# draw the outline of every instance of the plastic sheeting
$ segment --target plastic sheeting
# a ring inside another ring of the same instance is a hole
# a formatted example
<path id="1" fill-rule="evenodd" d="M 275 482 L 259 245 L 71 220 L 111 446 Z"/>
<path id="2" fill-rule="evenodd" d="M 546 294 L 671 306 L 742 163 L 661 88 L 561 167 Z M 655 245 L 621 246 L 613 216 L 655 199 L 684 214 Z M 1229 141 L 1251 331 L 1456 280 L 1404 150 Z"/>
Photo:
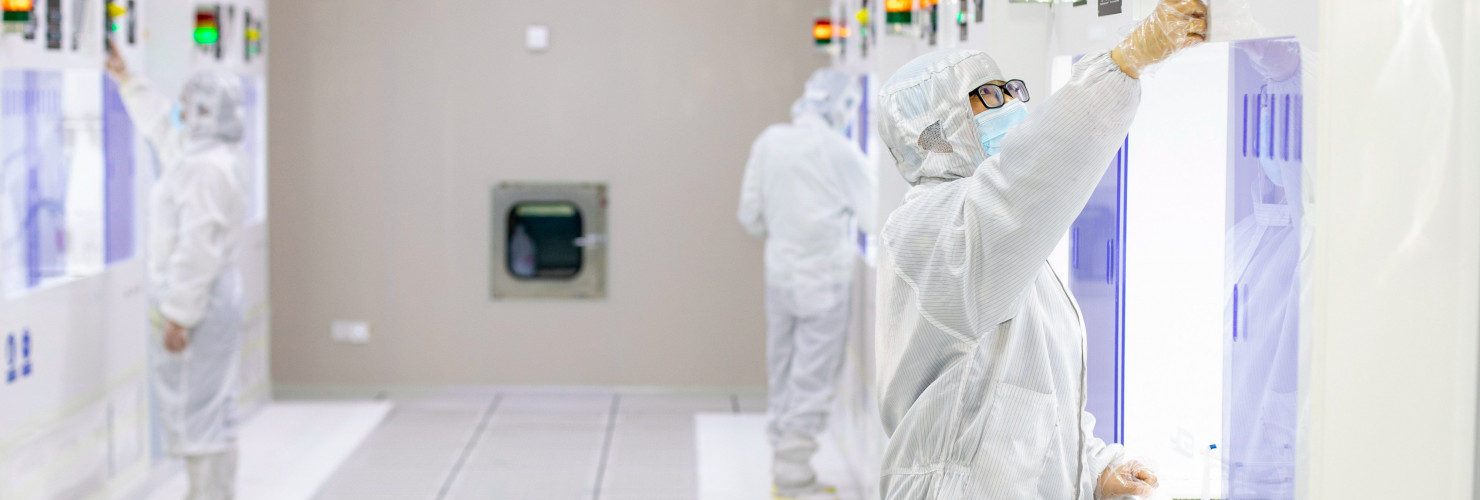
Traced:
<path id="1" fill-rule="evenodd" d="M 1227 468 L 1227 485 L 1223 499 L 1294 499 L 1300 327 L 1300 266 L 1303 207 L 1301 203 L 1304 113 L 1299 43 L 1292 39 L 1240 42 L 1232 45 L 1230 152 L 1226 251 L 1225 356 L 1224 455 Z"/>

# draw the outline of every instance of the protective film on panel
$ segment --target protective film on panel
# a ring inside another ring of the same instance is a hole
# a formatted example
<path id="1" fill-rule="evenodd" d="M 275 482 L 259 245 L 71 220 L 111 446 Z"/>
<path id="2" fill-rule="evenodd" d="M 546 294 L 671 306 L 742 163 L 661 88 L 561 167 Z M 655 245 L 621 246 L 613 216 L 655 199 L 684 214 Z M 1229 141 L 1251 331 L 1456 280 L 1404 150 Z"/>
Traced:
<path id="1" fill-rule="evenodd" d="M 135 146 L 136 140 L 132 121 L 125 108 L 117 85 L 111 78 L 103 77 L 103 146 L 105 153 L 105 178 L 104 193 L 106 246 L 105 261 L 110 264 L 133 257 L 136 246 L 134 217 L 135 195 L 137 191 L 135 171 Z"/>
<path id="2" fill-rule="evenodd" d="M 0 228 L 0 287 L 7 298 L 63 280 L 100 273 L 107 264 L 132 257 L 135 246 L 133 132 L 111 83 L 97 71 L 6 70 L 0 77 Z"/>
<path id="3" fill-rule="evenodd" d="M 1125 185 L 1128 161 L 1128 144 L 1119 151 L 1085 208 L 1070 228 L 1070 287 L 1079 304 L 1086 330 L 1087 396 L 1086 409 L 1096 417 L 1095 435 L 1108 443 L 1124 443 L 1124 412 L 1125 284 L 1124 280 L 1125 246 Z"/>
<path id="4" fill-rule="evenodd" d="M 0 252 L 3 262 L 4 291 L 7 296 L 38 286 L 45 280 L 60 277 L 65 273 L 66 255 L 66 200 L 68 172 L 62 156 L 61 74 L 57 72 L 23 71 L 5 71 L 0 89 L 3 94 L 3 122 L 0 126 L 0 159 L 3 163 L 0 179 L 3 201 L 0 205 L 0 232 L 3 242 Z"/>
<path id="5" fill-rule="evenodd" d="M 1232 45 L 1230 95 L 1230 150 L 1225 265 L 1225 455 L 1227 479 L 1224 499 L 1292 499 L 1295 495 L 1295 458 L 1299 332 L 1299 263 L 1302 209 L 1301 205 L 1303 105 L 1299 44 L 1292 38 L 1240 42 Z"/>
<path id="6" fill-rule="evenodd" d="M 257 77 L 243 75 L 242 82 L 245 129 L 242 145 L 247 172 L 243 172 L 244 185 L 248 209 L 245 211 L 246 223 L 250 225 L 264 221 L 267 215 L 266 190 L 267 177 L 265 151 L 265 104 L 262 93 L 262 86 Z"/>

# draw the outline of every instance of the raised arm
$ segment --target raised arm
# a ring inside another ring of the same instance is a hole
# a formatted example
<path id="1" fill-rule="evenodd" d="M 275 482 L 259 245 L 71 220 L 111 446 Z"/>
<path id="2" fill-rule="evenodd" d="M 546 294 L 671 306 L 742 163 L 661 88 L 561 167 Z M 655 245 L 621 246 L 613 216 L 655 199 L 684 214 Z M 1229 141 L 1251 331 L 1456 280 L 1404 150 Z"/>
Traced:
<path id="1" fill-rule="evenodd" d="M 961 203 L 960 242 L 971 262 L 969 283 L 985 285 L 979 289 L 965 291 L 982 307 L 984 317 L 973 318 L 980 327 L 1006 321 L 1015 309 L 1016 301 L 1083 207 L 1128 133 L 1140 99 L 1140 83 L 1122 72 L 1105 51 L 1087 57 L 1076 66 L 1072 80 L 1005 137 L 1000 155 L 984 163 L 972 177 L 956 181 L 966 183 Z"/>
<path id="2" fill-rule="evenodd" d="M 158 93 L 145 78 L 132 74 L 123 59 L 111 46 L 107 67 L 108 72 L 118 85 L 121 99 L 135 127 L 153 148 L 159 161 L 166 165 L 175 165 L 180 159 L 181 153 L 179 143 L 174 134 L 170 116 L 173 108 L 173 102 Z"/>
<path id="3" fill-rule="evenodd" d="M 1200 0 L 1164 0 L 1124 41 L 1111 51 L 1091 54 L 1076 65 L 1070 82 L 1005 137 L 995 166 L 990 160 L 969 179 L 962 208 L 963 226 L 976 231 L 965 244 L 973 260 L 974 283 L 991 284 L 980 290 L 967 290 L 984 305 L 986 324 L 1008 320 L 1019 295 L 1079 214 L 1126 137 L 1140 101 L 1140 71 L 1204 40 L 1206 7 Z"/>

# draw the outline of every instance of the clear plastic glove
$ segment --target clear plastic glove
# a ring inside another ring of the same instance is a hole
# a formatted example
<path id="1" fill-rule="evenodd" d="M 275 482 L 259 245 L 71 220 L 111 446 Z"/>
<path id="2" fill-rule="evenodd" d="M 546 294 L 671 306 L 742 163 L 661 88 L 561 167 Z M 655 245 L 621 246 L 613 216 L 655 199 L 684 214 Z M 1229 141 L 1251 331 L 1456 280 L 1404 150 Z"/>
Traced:
<path id="1" fill-rule="evenodd" d="M 1139 462 L 1133 461 L 1116 461 L 1102 473 L 1097 483 L 1095 495 L 1096 500 L 1118 500 L 1126 497 L 1137 498 L 1150 498 L 1156 493 L 1156 489 L 1159 485 L 1156 475 L 1150 468 Z"/>
<path id="2" fill-rule="evenodd" d="M 1112 58 L 1127 75 L 1137 79 L 1143 69 L 1164 60 L 1178 51 L 1200 44 L 1206 40 L 1207 26 L 1207 7 L 1202 0 L 1161 0 L 1153 12 L 1134 29 L 1127 38 L 1111 51 Z"/>

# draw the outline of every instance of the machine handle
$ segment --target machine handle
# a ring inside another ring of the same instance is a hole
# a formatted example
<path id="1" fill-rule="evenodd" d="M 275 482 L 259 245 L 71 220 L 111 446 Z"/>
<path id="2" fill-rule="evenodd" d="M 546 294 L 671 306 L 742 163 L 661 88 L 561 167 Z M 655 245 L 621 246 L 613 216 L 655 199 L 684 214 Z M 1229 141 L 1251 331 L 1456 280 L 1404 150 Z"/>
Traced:
<path id="1" fill-rule="evenodd" d="M 1232 331 L 1233 341 L 1237 342 L 1239 338 L 1239 330 L 1241 325 L 1240 318 L 1240 285 L 1235 285 L 1233 289 L 1233 326 Z"/>
<path id="2" fill-rule="evenodd" d="M 1072 230 L 1071 243 L 1071 265 L 1073 269 L 1079 269 L 1079 251 L 1080 253 L 1079 239 L 1080 229 L 1076 227 Z"/>

